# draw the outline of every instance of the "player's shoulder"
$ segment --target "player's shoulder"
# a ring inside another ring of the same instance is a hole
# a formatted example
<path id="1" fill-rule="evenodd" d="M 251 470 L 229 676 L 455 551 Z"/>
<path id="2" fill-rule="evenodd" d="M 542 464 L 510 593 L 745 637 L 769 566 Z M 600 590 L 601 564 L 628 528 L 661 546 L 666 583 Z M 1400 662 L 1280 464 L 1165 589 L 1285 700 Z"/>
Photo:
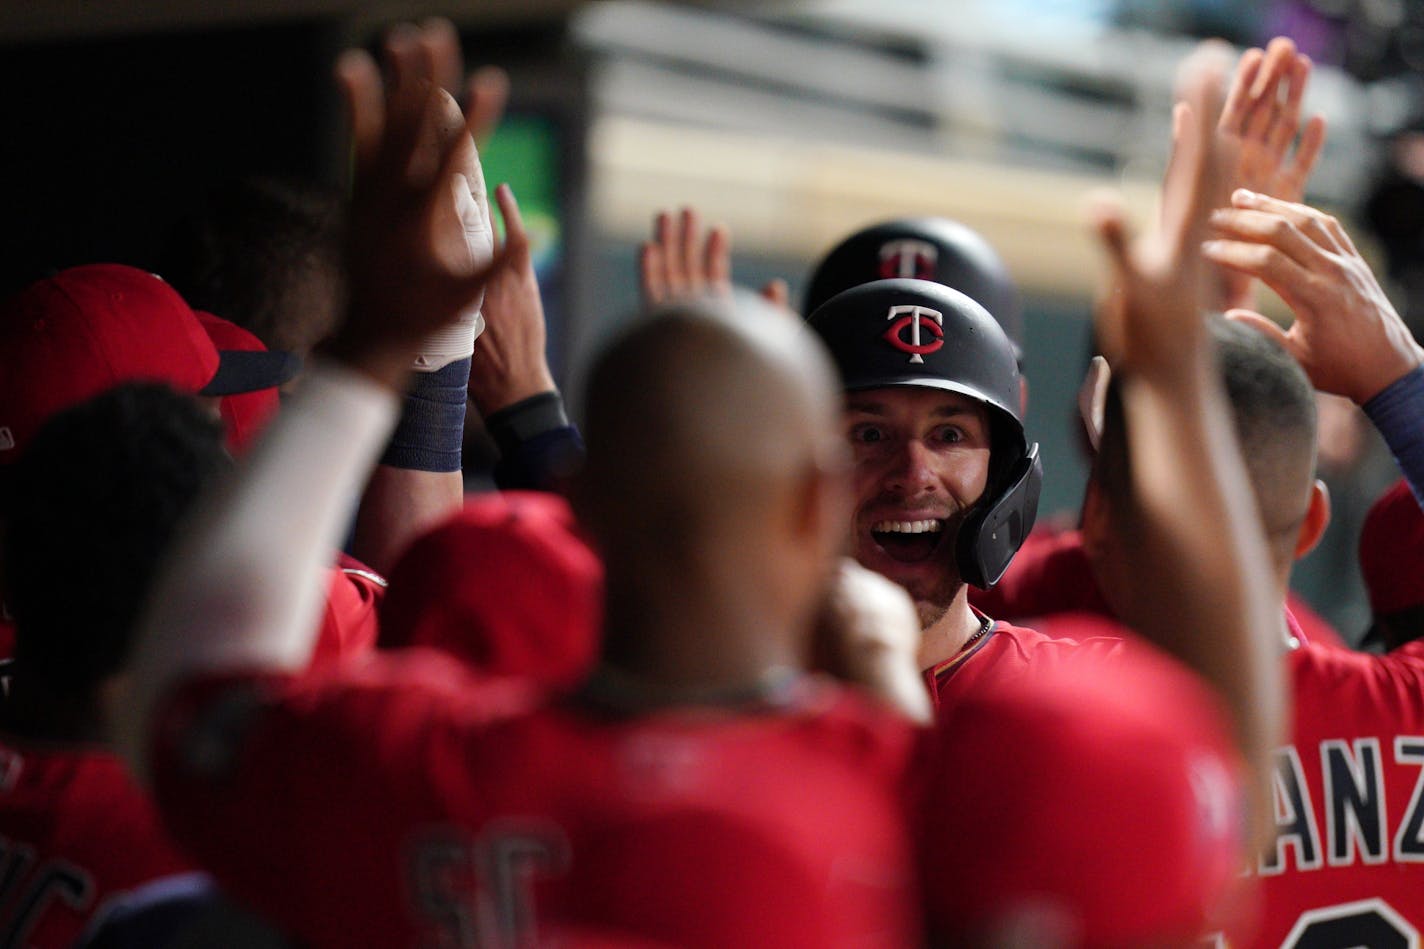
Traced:
<path id="1" fill-rule="evenodd" d="M 815 740 L 832 741 L 852 755 L 874 750 L 891 758 L 907 754 L 915 741 L 919 731 L 915 724 L 893 708 L 859 690 L 820 676 L 809 676 L 805 680 L 806 695 L 796 713 L 803 719 L 806 732 Z"/>
<path id="2" fill-rule="evenodd" d="M 115 753 L 92 746 L 59 747 L 0 735 L 0 836 L 21 840 L 52 856 L 69 860 L 98 875 L 106 885 L 121 885 L 188 866 L 164 834 L 153 803 Z"/>
<path id="3" fill-rule="evenodd" d="M 1200 931 L 1205 910 L 1218 907 L 1234 885 L 1241 846 L 1244 786 L 1228 720 L 1206 685 L 1169 657 L 1125 640 L 1114 663 L 1075 663 L 997 681 L 963 695 L 941 710 L 943 726 L 935 730 L 927 761 L 928 781 L 936 791 L 923 820 L 924 877 L 936 929 L 983 925 L 1051 900 L 1078 922 L 1093 944 L 1135 944 L 1151 933 Z M 1080 871 L 1087 861 L 1111 870 L 1106 876 L 1085 878 Z"/>
<path id="4" fill-rule="evenodd" d="M 679 708 L 644 715 L 608 714 L 586 695 L 576 695 L 559 706 L 567 728 L 587 727 L 590 722 L 619 741 L 639 741 L 649 735 L 675 734 L 684 739 L 720 746 L 729 756 L 751 758 L 770 767 L 813 759 L 846 765 L 853 769 L 869 769 L 874 763 L 894 770 L 904 767 L 914 748 L 920 728 L 898 712 L 853 688 L 821 675 L 799 675 L 789 679 L 758 700 L 722 710 Z M 558 722 L 558 714 L 545 719 Z"/>
<path id="5" fill-rule="evenodd" d="M 1424 641 L 1415 641 L 1382 655 L 1353 651 L 1326 645 L 1304 644 L 1289 653 L 1288 666 L 1300 707 L 1326 705 L 1342 712 L 1346 707 L 1361 711 L 1372 709 L 1404 721 L 1424 723 Z"/>
<path id="6" fill-rule="evenodd" d="M 1091 656 L 1101 658 L 1114 656 L 1121 652 L 1127 629 L 1115 620 L 1097 613 L 1076 611 L 1054 614 L 1027 621 L 1023 626 L 1002 621 L 994 621 L 986 638 L 998 652 L 1016 652 L 1024 661 L 1039 665 L 1052 662 L 1081 660 Z"/>
<path id="7" fill-rule="evenodd" d="M 43 795 L 55 802 L 111 799 L 121 801 L 140 793 L 122 762 L 115 754 L 99 746 L 83 745 L 61 745 L 35 741 L 0 732 L 0 807 L 28 795 Z"/>

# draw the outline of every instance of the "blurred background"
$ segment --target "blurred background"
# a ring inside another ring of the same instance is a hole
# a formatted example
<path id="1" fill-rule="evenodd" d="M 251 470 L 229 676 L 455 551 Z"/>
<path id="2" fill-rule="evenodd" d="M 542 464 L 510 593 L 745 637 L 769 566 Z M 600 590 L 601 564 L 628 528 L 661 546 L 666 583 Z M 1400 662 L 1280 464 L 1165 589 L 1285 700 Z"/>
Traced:
<path id="1" fill-rule="evenodd" d="M 339 186 L 347 166 L 343 123 L 329 75 L 336 52 L 349 45 L 374 45 L 383 28 L 402 19 L 442 13 L 461 30 L 467 67 L 502 65 L 512 78 L 511 110 L 484 153 L 488 184 L 511 181 L 537 238 L 555 372 L 573 393 L 583 353 L 636 305 L 636 251 L 657 209 L 692 204 L 732 229 L 737 281 L 752 286 L 783 276 L 797 301 L 812 262 L 843 235 L 877 220 L 906 214 L 951 216 L 980 231 L 1005 258 L 1025 297 L 1031 436 L 1042 442 L 1047 478 L 1040 516 L 1073 523 L 1085 473 L 1076 433 L 1074 396 L 1088 352 L 1087 325 L 1099 262 L 1082 224 L 1084 195 L 1099 186 L 1117 187 L 1142 219 L 1150 218 L 1166 153 L 1176 66 L 1202 37 L 1221 37 L 1242 48 L 1285 33 L 1316 61 L 1305 109 L 1329 119 L 1327 148 L 1309 186 L 1309 200 L 1344 217 L 1417 333 L 1424 321 L 1424 0 L 831 0 L 753 5 L 525 0 L 369 4 L 331 0 L 159 0 L 95 3 L 33 1 L 0 7 L 0 181 L 0 279 L 6 292 L 58 266 L 109 259 L 159 269 L 171 228 L 208 190 L 238 176 L 261 174 Z M 1360 522 L 1370 502 L 1396 476 L 1387 455 L 1355 409 L 1324 406 L 1321 469 L 1332 491 L 1336 517 L 1324 543 L 1296 572 L 1299 592 L 1349 638 L 1357 638 L 1369 619 L 1354 558 Z"/>

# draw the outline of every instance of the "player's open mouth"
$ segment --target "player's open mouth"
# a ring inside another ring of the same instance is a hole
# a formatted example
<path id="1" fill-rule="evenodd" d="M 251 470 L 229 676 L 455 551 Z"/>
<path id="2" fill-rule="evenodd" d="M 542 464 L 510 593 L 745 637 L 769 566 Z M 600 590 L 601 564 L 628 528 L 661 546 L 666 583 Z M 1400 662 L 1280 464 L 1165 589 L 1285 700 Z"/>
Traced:
<path id="1" fill-rule="evenodd" d="M 892 520 L 881 521 L 872 525 L 871 534 L 877 545 L 892 559 L 902 563 L 917 563 L 929 559 L 935 552 L 943 538 L 945 521 L 940 518 L 902 521 Z"/>

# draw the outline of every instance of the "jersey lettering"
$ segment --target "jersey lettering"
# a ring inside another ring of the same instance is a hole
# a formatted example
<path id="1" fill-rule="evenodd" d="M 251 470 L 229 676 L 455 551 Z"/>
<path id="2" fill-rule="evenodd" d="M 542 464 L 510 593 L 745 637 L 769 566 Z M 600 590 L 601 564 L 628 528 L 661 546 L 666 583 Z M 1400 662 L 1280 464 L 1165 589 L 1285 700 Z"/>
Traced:
<path id="1" fill-rule="evenodd" d="M 0 949 L 17 949 L 28 944 L 28 938 L 45 910 L 58 898 L 75 913 L 87 910 L 94 898 L 96 889 L 92 876 L 82 868 L 63 860 L 49 860 L 35 867 L 35 853 L 29 846 L 0 838 L 0 904 L 7 908 L 0 918 Z"/>
<path id="2" fill-rule="evenodd" d="M 1273 797 L 1276 827 L 1275 843 L 1270 852 L 1262 856 L 1258 871 L 1263 875 L 1276 875 L 1286 869 L 1285 851 L 1288 845 L 1295 849 L 1297 869 L 1318 869 L 1322 864 L 1318 833 L 1300 758 L 1292 745 L 1277 750 L 1273 784 Z"/>
<path id="3" fill-rule="evenodd" d="M 1384 900 L 1376 898 L 1309 911 L 1302 914 L 1282 944 L 1282 949 L 1419 949 L 1419 933 Z"/>
<path id="4" fill-rule="evenodd" d="M 423 946 L 427 949 L 524 949 L 538 945 L 533 888 L 535 879 L 565 872 L 569 859 L 566 837 L 558 828 L 544 822 L 494 821 L 473 841 L 456 830 L 435 832 L 421 839 L 412 849 L 410 863 L 416 909 L 431 929 Z"/>
<path id="5" fill-rule="evenodd" d="M 1380 864 L 1387 858 L 1386 806 L 1380 747 L 1377 737 L 1354 740 L 1353 749 L 1343 740 L 1326 740 L 1321 743 L 1320 749 L 1326 808 L 1328 859 L 1332 867 L 1355 863 L 1357 845 L 1365 864 Z"/>
<path id="6" fill-rule="evenodd" d="M 1424 768 L 1416 781 L 1405 817 L 1394 840 L 1394 860 L 1401 862 L 1424 862 L 1424 836 L 1420 834 L 1424 827 L 1424 811 L 1421 807 L 1421 802 L 1424 798 Z M 1413 736 L 1397 736 L 1394 741 L 1395 761 L 1402 764 L 1424 765 L 1424 738 Z"/>

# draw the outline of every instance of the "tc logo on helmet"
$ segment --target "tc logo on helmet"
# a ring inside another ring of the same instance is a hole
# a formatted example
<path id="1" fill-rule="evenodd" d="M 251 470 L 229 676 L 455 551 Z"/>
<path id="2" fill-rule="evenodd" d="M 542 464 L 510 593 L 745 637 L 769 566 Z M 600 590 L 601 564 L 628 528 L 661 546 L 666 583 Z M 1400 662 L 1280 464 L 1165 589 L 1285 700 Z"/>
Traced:
<path id="1" fill-rule="evenodd" d="M 923 306 L 910 304 L 891 306 L 887 319 L 893 321 L 882 337 L 898 350 L 910 354 L 909 363 L 914 364 L 924 363 L 923 355 L 935 352 L 944 346 L 942 325 L 943 317 L 941 312 Z M 923 342 L 922 327 L 928 330 L 929 342 Z M 909 331 L 909 339 L 904 338 L 907 327 Z"/>
<path id="2" fill-rule="evenodd" d="M 881 247 L 879 253 L 880 263 L 879 272 L 882 279 L 907 278 L 935 280 L 938 249 L 934 244 L 919 239 L 903 238 L 887 242 Z"/>

